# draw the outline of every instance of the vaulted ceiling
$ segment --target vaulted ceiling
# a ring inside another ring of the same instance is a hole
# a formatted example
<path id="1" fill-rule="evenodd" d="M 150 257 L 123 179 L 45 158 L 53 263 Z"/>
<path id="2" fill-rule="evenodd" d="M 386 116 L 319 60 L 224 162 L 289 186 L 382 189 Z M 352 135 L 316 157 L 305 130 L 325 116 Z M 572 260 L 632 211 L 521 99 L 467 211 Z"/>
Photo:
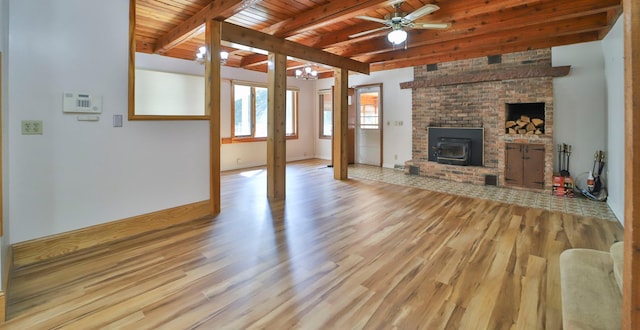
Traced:
<path id="1" fill-rule="evenodd" d="M 409 0 L 402 2 L 391 0 L 212 0 L 136 0 L 136 18 L 135 37 L 137 52 L 154 53 L 193 61 L 198 48 L 204 44 L 204 20 L 214 19 L 261 32 L 347 58 L 370 64 L 370 71 L 376 71 L 528 50 L 599 40 L 604 37 L 622 11 L 621 0 L 487 0 L 480 1 L 460 0 Z M 420 18 L 415 22 L 448 22 L 452 25 L 446 30 L 409 29 L 406 45 L 394 46 L 387 40 L 388 29 L 355 37 L 352 35 L 385 26 L 377 22 L 355 18 L 362 15 L 381 19 L 394 12 L 393 3 L 398 3 L 400 12 L 409 13 L 428 4 L 435 4 L 441 9 Z M 266 72 L 266 54 L 224 41 L 223 46 L 231 55 L 226 65 Z M 307 61 L 291 58 L 287 64 L 290 71 L 300 67 Z M 320 71 L 331 73 L 331 68 L 319 67 Z"/>

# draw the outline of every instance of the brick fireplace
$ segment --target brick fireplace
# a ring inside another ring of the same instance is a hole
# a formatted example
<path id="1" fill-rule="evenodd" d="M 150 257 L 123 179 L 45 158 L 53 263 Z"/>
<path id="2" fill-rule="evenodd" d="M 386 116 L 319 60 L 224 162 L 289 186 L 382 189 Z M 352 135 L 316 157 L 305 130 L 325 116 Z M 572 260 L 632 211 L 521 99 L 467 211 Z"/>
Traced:
<path id="1" fill-rule="evenodd" d="M 543 49 L 486 57 L 414 67 L 414 81 L 401 84 L 401 88 L 412 88 L 412 117 L 413 121 L 412 160 L 405 162 L 407 174 L 417 172 L 422 176 L 439 178 L 460 182 L 482 185 L 495 177 L 499 186 L 505 186 L 505 148 L 507 143 L 533 144 L 544 147 L 544 189 L 550 190 L 553 171 L 553 77 L 567 75 L 569 67 L 551 68 L 551 49 Z M 482 166 L 461 166 L 445 164 L 429 161 L 428 127 L 477 128 L 484 128 L 484 150 Z M 524 134 L 509 134 L 505 127 L 509 106 L 515 104 L 535 104 L 544 104 L 543 117 L 545 122 L 536 133 Z"/>

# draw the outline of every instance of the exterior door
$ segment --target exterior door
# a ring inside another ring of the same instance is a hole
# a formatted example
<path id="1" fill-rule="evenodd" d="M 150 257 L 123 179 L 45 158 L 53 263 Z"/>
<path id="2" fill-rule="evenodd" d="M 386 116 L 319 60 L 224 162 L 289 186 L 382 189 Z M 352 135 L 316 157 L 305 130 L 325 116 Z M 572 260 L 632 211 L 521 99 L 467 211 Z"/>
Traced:
<path id="1" fill-rule="evenodd" d="M 355 142 L 355 162 L 357 163 L 378 166 L 382 165 L 381 154 L 382 156 L 382 110 L 381 89 L 380 85 L 365 86 L 356 87 L 356 119 Z"/>

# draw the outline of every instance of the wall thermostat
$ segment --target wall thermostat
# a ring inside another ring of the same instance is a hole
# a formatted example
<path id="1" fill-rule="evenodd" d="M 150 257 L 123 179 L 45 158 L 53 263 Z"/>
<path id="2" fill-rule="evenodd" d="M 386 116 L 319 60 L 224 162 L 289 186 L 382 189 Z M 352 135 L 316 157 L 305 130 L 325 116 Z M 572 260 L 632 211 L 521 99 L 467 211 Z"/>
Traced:
<path id="1" fill-rule="evenodd" d="M 63 113 L 81 113 L 100 114 L 102 111 L 102 96 L 94 96 L 89 94 L 75 93 L 64 93 L 63 102 Z"/>

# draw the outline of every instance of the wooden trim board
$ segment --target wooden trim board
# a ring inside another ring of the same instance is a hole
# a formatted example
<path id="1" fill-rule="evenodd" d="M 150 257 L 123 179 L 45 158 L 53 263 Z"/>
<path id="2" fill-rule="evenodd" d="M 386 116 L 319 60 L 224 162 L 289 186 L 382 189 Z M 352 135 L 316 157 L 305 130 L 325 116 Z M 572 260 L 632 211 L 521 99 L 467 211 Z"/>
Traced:
<path id="1" fill-rule="evenodd" d="M 6 296 L 8 295 L 8 291 L 9 279 L 12 272 L 13 262 L 12 264 L 13 256 L 13 251 L 11 246 L 7 246 L 7 251 L 2 257 L 2 289 L 0 292 L 1 296 L 0 300 L 0 324 L 6 321 Z"/>
<path id="2" fill-rule="evenodd" d="M 0 324 L 5 322 L 6 320 L 6 296 L 4 292 L 5 291 L 0 291 Z"/>
<path id="3" fill-rule="evenodd" d="M 640 94 L 640 4 L 634 0 L 624 0 L 623 4 L 624 12 L 624 47 L 625 95 L 625 217 L 624 231 L 625 237 L 624 250 L 623 295 L 623 329 L 637 329 L 640 325 L 640 207 Z"/>
<path id="4" fill-rule="evenodd" d="M 203 201 L 115 221 L 54 235 L 18 243 L 12 245 L 13 251 L 13 267 L 21 267 L 66 255 L 84 249 L 134 236 L 139 234 L 169 227 L 178 224 L 205 217 L 210 215 L 210 200 Z"/>

